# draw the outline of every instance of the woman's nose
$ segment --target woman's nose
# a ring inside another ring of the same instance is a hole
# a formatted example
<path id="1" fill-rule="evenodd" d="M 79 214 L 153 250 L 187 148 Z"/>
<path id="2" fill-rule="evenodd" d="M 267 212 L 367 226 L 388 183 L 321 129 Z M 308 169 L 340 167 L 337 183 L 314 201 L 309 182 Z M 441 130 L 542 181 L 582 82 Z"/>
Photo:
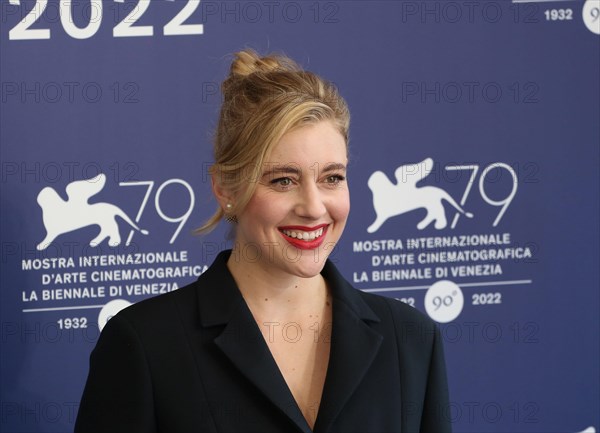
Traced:
<path id="1" fill-rule="evenodd" d="M 326 214 L 327 210 L 325 205 L 323 196 L 317 185 L 311 183 L 311 184 L 303 186 L 298 198 L 298 203 L 296 207 L 296 211 L 299 216 L 309 219 L 316 220 Z"/>

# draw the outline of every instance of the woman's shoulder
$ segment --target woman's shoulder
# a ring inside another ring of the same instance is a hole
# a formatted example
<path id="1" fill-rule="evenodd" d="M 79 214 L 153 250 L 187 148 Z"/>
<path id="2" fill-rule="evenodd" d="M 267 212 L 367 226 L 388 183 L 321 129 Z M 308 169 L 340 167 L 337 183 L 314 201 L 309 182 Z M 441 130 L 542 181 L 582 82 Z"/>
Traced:
<path id="1" fill-rule="evenodd" d="M 413 353 L 428 353 L 435 345 L 439 343 L 439 330 L 437 323 L 416 308 L 394 298 L 361 291 L 360 296 L 373 311 L 380 321 L 377 323 L 373 324 L 374 328 L 384 336 L 394 338 L 398 345 L 405 348 Z"/>
<path id="2" fill-rule="evenodd" d="M 328 261 L 324 269 L 324 276 L 331 284 L 340 299 L 353 306 L 354 310 L 360 312 L 362 317 L 377 322 L 381 322 L 381 326 L 387 327 L 392 326 L 397 328 L 402 327 L 419 327 L 427 329 L 435 329 L 435 322 L 416 308 L 392 297 L 386 296 L 363 290 L 357 289 L 346 279 L 342 275 L 333 263 Z"/>
<path id="3" fill-rule="evenodd" d="M 145 299 L 135 303 L 123 309 L 115 316 L 137 329 L 155 329 L 169 327 L 182 320 L 189 321 L 194 314 L 197 303 L 197 281 L 169 292 Z"/>
<path id="4" fill-rule="evenodd" d="M 435 322 L 417 308 L 395 298 L 381 295 L 370 292 L 359 291 L 362 298 L 373 310 L 380 318 L 388 316 L 395 321 L 402 323 L 409 323 L 418 324 L 424 326 L 435 326 Z"/>

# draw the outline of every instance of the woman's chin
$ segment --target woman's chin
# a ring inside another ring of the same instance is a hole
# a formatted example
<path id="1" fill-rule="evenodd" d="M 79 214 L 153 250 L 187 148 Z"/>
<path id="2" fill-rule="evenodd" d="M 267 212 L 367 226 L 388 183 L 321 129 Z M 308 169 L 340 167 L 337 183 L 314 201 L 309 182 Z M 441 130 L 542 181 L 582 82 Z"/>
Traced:
<path id="1" fill-rule="evenodd" d="M 289 271 L 295 275 L 304 278 L 311 278 L 320 274 L 325 264 L 327 257 L 325 253 L 313 250 L 311 251 L 303 251 L 301 256 L 297 259 L 289 261 Z"/>

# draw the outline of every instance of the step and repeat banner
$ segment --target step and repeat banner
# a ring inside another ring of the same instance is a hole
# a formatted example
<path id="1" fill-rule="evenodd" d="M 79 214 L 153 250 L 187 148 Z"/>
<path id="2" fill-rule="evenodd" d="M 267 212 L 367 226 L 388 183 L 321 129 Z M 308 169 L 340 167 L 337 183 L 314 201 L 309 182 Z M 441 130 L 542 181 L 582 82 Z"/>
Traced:
<path id="1" fill-rule="evenodd" d="M 91 352 L 106 321 L 126 305 L 179 288 L 197 278 L 228 244 L 226 226 L 203 238 L 191 234 L 216 207 L 210 189 L 211 140 L 221 99 L 219 88 L 235 52 L 249 46 L 261 52 L 281 51 L 311 70 L 335 82 L 352 111 L 349 178 L 353 208 L 345 234 L 330 257 L 356 288 L 403 301 L 438 321 L 444 339 L 452 402 L 447 414 L 457 432 L 597 432 L 600 427 L 599 365 L 600 1 L 392 1 L 0 0 L 1 278 L 1 395 L 0 432 L 69 432 L 73 427 Z"/>

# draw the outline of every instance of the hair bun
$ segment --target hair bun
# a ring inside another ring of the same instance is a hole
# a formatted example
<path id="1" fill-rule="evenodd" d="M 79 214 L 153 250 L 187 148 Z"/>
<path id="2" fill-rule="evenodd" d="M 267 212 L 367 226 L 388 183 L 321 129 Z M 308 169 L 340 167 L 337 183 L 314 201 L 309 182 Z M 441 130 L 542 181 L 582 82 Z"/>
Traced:
<path id="1" fill-rule="evenodd" d="M 246 49 L 236 53 L 233 61 L 231 65 L 230 75 L 244 77 L 256 73 L 266 73 L 278 71 L 299 71 L 299 66 L 287 57 L 274 54 L 268 56 L 262 57 L 252 49 Z"/>

